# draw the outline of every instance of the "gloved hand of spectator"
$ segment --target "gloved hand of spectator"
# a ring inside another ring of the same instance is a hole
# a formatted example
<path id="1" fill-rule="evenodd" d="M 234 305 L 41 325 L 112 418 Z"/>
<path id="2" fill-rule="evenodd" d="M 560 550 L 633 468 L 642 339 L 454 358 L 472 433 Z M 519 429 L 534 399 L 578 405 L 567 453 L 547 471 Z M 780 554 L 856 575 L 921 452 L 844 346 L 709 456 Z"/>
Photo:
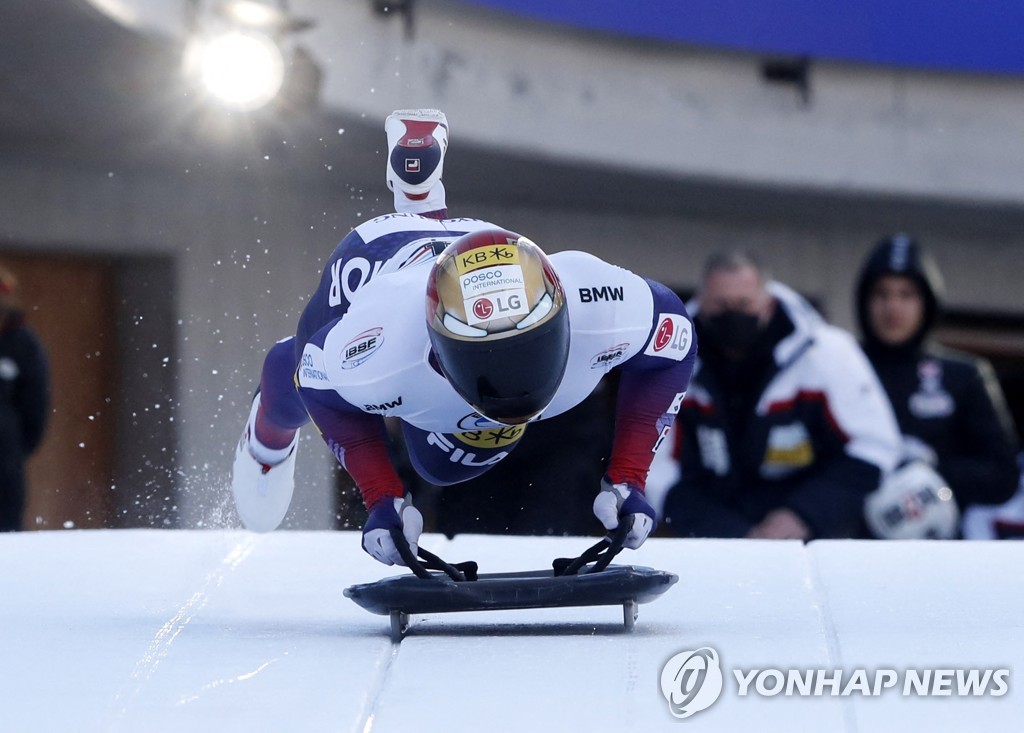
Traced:
<path id="1" fill-rule="evenodd" d="M 362 545 L 364 550 L 378 561 L 388 565 L 405 565 L 390 534 L 390 529 L 401 529 L 414 555 L 418 552 L 418 540 L 423 528 L 423 519 L 421 513 L 413 506 L 411 494 L 404 497 L 381 501 L 370 511 L 368 519 L 363 529 Z"/>
<path id="2" fill-rule="evenodd" d="M 631 549 L 636 549 L 640 547 L 657 525 L 655 510 L 648 502 L 642 492 L 625 484 L 611 484 L 606 477 L 602 482 L 600 491 L 593 503 L 593 513 L 608 531 L 612 531 L 618 528 L 620 522 L 624 521 L 631 522 L 631 528 L 622 546 Z"/>

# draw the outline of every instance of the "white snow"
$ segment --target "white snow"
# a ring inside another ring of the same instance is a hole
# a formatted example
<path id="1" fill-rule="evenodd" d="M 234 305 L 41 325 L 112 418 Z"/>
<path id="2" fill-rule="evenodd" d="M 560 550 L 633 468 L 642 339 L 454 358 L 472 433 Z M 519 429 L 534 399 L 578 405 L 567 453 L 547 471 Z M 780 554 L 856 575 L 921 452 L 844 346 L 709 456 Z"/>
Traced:
<path id="1" fill-rule="evenodd" d="M 400 572 L 379 565 L 361 552 L 357 533 L 277 532 L 262 536 L 240 531 L 89 530 L 0 534 L 0 730 L 9 731 L 331 731 L 375 732 L 626 731 L 1017 731 L 1024 725 L 1024 707 L 1013 667 L 1024 657 L 1024 546 L 1016 543 L 899 543 L 655 540 L 618 560 L 676 572 L 681 580 L 661 598 L 641 607 L 635 632 L 622 632 L 622 609 L 614 607 L 414 616 L 411 634 L 397 647 L 389 641 L 387 617 L 371 615 L 342 596 L 342 588 Z M 1009 693 L 1001 697 L 904 697 L 895 689 L 876 697 L 739 696 L 733 669 L 850 669 L 860 668 L 1010 668 Z M 451 562 L 475 558 L 484 572 L 541 568 L 587 547 L 591 538 L 427 537 L 423 544 Z M 672 717 L 658 683 L 662 666 L 675 653 L 711 645 L 720 655 L 726 685 L 718 702 L 684 721 Z"/>

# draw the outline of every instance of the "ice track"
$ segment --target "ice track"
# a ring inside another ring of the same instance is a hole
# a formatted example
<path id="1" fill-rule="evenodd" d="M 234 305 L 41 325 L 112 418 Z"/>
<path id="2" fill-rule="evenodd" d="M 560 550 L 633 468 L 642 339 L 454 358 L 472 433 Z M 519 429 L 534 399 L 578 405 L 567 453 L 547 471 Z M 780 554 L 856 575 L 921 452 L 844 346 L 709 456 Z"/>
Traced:
<path id="1" fill-rule="evenodd" d="M 1024 659 L 1024 545 L 1017 543 L 895 543 L 656 540 L 618 560 L 676 572 L 681 580 L 658 601 L 641 607 L 635 632 L 623 633 L 621 607 L 413 616 L 413 633 L 397 646 L 388 639 L 388 617 L 370 615 L 342 596 L 343 587 L 393 574 L 363 554 L 353 533 L 123 530 L 39 532 L 0 536 L 0 728 L 5 731 L 327 731 L 377 732 L 625 731 L 1024 731 L 1024 683 L 1013 676 L 1003 697 L 904 697 L 892 690 L 878 697 L 739 696 L 732 670 L 760 668 L 1012 668 Z M 486 572 L 547 567 L 552 557 L 575 555 L 593 540 L 574 538 L 504 538 L 463 536 L 451 542 L 428 536 L 423 544 L 450 561 L 476 559 Z M 676 652 L 711 646 L 720 654 L 726 684 L 717 704 L 684 720 L 672 717 L 658 683 L 661 667 Z"/>

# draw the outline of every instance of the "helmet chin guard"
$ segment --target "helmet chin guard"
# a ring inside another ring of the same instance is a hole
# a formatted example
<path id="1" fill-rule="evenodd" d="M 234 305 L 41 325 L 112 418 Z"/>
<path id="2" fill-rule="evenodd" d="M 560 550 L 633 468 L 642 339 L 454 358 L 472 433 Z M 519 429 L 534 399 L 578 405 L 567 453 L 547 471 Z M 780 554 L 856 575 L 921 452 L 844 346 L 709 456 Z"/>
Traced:
<path id="1" fill-rule="evenodd" d="M 430 340 L 440 369 L 456 391 L 483 416 L 503 424 L 521 424 L 535 417 L 551 402 L 563 378 L 569 350 L 569 323 L 564 290 L 547 256 L 533 242 L 517 234 L 502 229 L 488 229 L 464 235 L 448 246 L 435 262 L 428 281 L 426 315 Z"/>

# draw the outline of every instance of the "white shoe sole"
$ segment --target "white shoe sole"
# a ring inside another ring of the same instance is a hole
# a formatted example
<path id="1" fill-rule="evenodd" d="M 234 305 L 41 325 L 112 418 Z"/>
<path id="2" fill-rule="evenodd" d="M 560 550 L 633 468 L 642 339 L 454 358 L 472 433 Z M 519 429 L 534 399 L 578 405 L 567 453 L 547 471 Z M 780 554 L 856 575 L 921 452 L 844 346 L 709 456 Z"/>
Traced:
<path id="1" fill-rule="evenodd" d="M 294 490 L 294 475 L 298 435 L 294 439 L 287 457 L 284 461 L 265 470 L 265 466 L 252 455 L 249 449 L 249 442 L 259 404 L 259 395 L 253 402 L 248 422 L 236 449 L 232 478 L 232 488 L 236 509 L 245 527 L 255 532 L 271 532 L 280 525 L 288 511 Z"/>

